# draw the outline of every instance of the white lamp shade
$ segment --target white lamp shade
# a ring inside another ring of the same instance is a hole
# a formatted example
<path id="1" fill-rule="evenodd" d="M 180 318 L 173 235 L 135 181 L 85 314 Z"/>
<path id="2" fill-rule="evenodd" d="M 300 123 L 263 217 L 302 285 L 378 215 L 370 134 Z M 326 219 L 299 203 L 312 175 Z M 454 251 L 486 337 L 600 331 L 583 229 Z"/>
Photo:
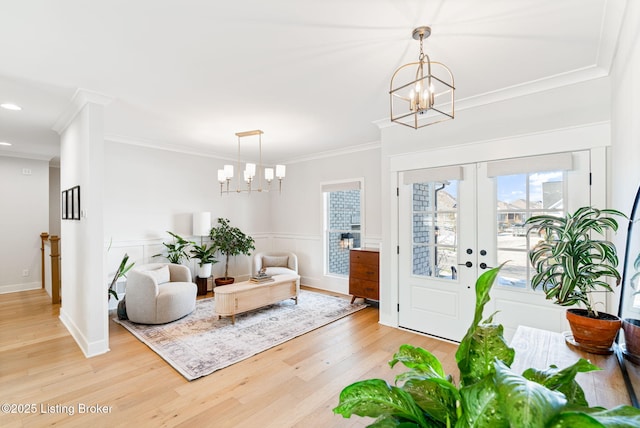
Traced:
<path id="1" fill-rule="evenodd" d="M 193 213 L 193 236 L 204 236 L 208 235 L 211 229 L 211 212 L 203 212 L 199 213 Z"/>
<path id="2" fill-rule="evenodd" d="M 226 178 L 229 179 L 233 178 L 234 174 L 234 169 L 233 165 L 224 165 L 224 170 Z"/>
<path id="3" fill-rule="evenodd" d="M 253 178 L 255 176 L 256 170 L 256 164 L 252 163 L 247 163 L 246 166 L 246 171 L 249 177 Z"/>
<path id="4" fill-rule="evenodd" d="M 285 177 L 286 170 L 286 166 L 284 165 L 276 165 L 275 174 L 277 178 L 281 179 Z"/>
<path id="5" fill-rule="evenodd" d="M 226 180 L 226 175 L 224 169 L 219 169 L 218 171 L 217 169 L 217 174 L 218 180 L 220 183 L 224 183 Z"/>
<path id="6" fill-rule="evenodd" d="M 272 168 L 265 168 L 264 172 L 265 180 L 270 181 L 272 181 L 274 177 L 274 169 Z"/>

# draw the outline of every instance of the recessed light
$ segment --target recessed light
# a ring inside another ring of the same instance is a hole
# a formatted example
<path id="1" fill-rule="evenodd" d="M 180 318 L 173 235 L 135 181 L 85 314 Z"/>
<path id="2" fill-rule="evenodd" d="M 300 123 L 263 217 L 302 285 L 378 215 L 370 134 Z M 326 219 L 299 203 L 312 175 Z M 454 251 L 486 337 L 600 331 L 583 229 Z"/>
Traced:
<path id="1" fill-rule="evenodd" d="M 19 106 L 15 104 L 11 103 L 2 103 L 1 105 L 0 103 L 0 107 L 5 108 L 3 109 L 18 111 L 23 109 Z"/>
<path id="2" fill-rule="evenodd" d="M 6 142 L 1 142 L 0 140 L 0 146 L 10 146 L 13 144 Z"/>

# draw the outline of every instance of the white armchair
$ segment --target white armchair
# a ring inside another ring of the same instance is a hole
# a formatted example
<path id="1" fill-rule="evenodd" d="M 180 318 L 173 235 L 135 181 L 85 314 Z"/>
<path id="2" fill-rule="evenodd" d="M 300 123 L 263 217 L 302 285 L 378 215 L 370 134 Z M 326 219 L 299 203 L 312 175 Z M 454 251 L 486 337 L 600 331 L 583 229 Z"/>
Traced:
<path id="1" fill-rule="evenodd" d="M 298 265 L 297 256 L 291 252 L 259 252 L 254 254 L 253 259 L 253 268 L 252 272 L 255 276 L 263 267 L 267 275 L 289 274 L 298 275 Z M 297 285 L 298 289 L 300 285 L 300 280 L 298 277 Z"/>
<path id="2" fill-rule="evenodd" d="M 161 324 L 170 322 L 186 316 L 195 309 L 197 287 L 191 280 L 191 273 L 188 267 L 182 265 L 161 263 L 154 263 L 135 267 L 127 274 L 126 293 L 126 309 L 128 319 L 133 322 L 145 324 Z"/>

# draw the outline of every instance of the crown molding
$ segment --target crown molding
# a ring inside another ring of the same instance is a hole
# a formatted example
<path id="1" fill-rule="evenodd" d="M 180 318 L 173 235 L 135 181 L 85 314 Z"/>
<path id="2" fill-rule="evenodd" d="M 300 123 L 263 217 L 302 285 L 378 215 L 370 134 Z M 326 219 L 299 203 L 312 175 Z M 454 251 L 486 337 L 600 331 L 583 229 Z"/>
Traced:
<path id="1" fill-rule="evenodd" d="M 324 151 L 320 152 L 310 155 L 302 157 L 290 159 L 282 162 L 288 164 L 293 164 L 303 162 L 316 160 L 324 158 L 332 157 L 350 154 L 364 151 L 380 149 L 382 145 L 380 141 L 366 143 L 354 146 L 351 146 L 339 149 Z"/>
<path id="2" fill-rule="evenodd" d="M 58 118 L 52 128 L 55 131 L 59 134 L 64 132 L 84 106 L 90 103 L 105 106 L 109 104 L 113 99 L 112 97 L 93 91 L 80 88 L 77 89 L 68 106 Z"/>
<path id="3" fill-rule="evenodd" d="M 35 160 L 51 162 L 52 160 L 56 159 L 56 155 L 45 155 L 36 153 L 18 152 L 15 151 L 9 152 L 0 151 L 0 157 L 10 157 Z M 59 159 L 58 164 L 59 166 Z"/>
<path id="4" fill-rule="evenodd" d="M 204 151 L 177 145 L 160 143 L 159 142 L 115 134 L 105 134 L 104 138 L 106 142 L 111 142 L 147 148 L 172 152 L 197 156 L 201 156 L 226 161 L 237 162 L 237 158 L 215 155 L 209 152 Z"/>

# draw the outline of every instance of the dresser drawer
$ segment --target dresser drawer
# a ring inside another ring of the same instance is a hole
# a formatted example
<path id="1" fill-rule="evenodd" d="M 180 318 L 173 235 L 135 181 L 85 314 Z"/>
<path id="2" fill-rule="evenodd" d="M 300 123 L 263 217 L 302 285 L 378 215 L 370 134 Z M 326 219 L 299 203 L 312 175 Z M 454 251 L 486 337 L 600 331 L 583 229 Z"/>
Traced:
<path id="1" fill-rule="evenodd" d="M 354 250 L 350 252 L 350 262 L 353 263 L 373 265 L 377 268 L 379 264 L 379 254 L 378 252 Z"/>
<path id="2" fill-rule="evenodd" d="M 360 279 L 372 281 L 378 282 L 379 278 L 379 269 L 377 264 L 373 265 L 367 265 L 358 263 L 354 263 L 353 260 L 350 265 L 350 277 Z"/>
<path id="3" fill-rule="evenodd" d="M 349 294 L 357 296 L 374 300 L 379 300 L 379 285 L 377 281 L 371 281 L 351 278 L 349 284 Z"/>

